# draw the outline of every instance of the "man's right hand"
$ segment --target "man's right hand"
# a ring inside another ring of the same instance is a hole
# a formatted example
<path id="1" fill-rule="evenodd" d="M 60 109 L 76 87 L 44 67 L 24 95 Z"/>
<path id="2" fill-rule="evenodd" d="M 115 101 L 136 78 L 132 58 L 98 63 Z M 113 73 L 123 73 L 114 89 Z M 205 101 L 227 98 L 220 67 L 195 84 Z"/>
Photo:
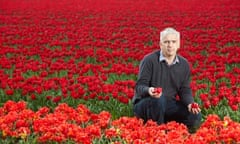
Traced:
<path id="1" fill-rule="evenodd" d="M 162 88 L 158 87 L 157 88 L 151 87 L 150 87 L 148 91 L 149 95 L 155 98 L 160 98 L 160 97 L 162 94 Z"/>

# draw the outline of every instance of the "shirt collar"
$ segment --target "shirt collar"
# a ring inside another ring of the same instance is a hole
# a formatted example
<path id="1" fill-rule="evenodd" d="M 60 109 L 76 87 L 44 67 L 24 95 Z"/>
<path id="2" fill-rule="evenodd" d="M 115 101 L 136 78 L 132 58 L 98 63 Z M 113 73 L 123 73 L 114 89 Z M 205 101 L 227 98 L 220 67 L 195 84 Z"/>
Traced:
<path id="1" fill-rule="evenodd" d="M 161 49 L 160 54 L 159 61 L 162 62 L 162 61 L 166 61 L 166 57 L 164 57 L 163 53 L 162 55 L 162 51 Z M 172 65 L 179 63 L 179 59 L 177 55 L 176 56 L 176 57 L 173 62 Z"/>

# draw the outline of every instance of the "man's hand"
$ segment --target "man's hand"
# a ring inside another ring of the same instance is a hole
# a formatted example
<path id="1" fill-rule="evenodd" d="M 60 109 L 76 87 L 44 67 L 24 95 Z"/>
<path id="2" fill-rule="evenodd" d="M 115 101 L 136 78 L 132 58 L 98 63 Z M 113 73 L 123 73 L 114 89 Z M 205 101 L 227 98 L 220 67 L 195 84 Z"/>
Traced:
<path id="1" fill-rule="evenodd" d="M 150 96 L 151 96 L 155 98 L 160 98 L 160 97 L 162 94 L 162 88 L 158 87 L 157 88 L 151 87 L 150 87 L 148 91 Z"/>
<path id="2" fill-rule="evenodd" d="M 201 110 L 198 104 L 194 102 L 194 103 L 189 104 L 188 107 L 189 112 L 192 112 L 194 114 L 198 114 Z"/>

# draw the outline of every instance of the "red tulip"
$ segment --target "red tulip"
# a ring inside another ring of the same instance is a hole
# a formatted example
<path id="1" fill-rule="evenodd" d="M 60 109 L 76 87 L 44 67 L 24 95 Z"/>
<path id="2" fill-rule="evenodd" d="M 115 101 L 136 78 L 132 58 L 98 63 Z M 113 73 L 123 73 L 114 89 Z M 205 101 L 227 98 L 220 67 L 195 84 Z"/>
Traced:
<path id="1" fill-rule="evenodd" d="M 191 106 L 191 108 L 199 108 L 199 105 L 196 103 L 192 103 Z"/>
<path id="2" fill-rule="evenodd" d="M 154 88 L 154 93 L 161 93 L 162 92 L 162 88 L 160 87 L 156 87 L 158 88 Z"/>

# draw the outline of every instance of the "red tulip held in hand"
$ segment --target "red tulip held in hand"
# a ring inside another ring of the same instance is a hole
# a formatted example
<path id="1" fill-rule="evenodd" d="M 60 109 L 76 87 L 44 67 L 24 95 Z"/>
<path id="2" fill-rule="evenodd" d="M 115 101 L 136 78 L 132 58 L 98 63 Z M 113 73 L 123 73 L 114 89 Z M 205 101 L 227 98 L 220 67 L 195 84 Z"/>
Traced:
<path id="1" fill-rule="evenodd" d="M 191 108 L 199 108 L 199 105 L 196 103 L 192 103 L 191 106 Z"/>
<path id="2" fill-rule="evenodd" d="M 154 88 L 154 93 L 161 93 L 162 92 L 162 88 L 160 87 L 156 87 L 158 88 Z"/>

